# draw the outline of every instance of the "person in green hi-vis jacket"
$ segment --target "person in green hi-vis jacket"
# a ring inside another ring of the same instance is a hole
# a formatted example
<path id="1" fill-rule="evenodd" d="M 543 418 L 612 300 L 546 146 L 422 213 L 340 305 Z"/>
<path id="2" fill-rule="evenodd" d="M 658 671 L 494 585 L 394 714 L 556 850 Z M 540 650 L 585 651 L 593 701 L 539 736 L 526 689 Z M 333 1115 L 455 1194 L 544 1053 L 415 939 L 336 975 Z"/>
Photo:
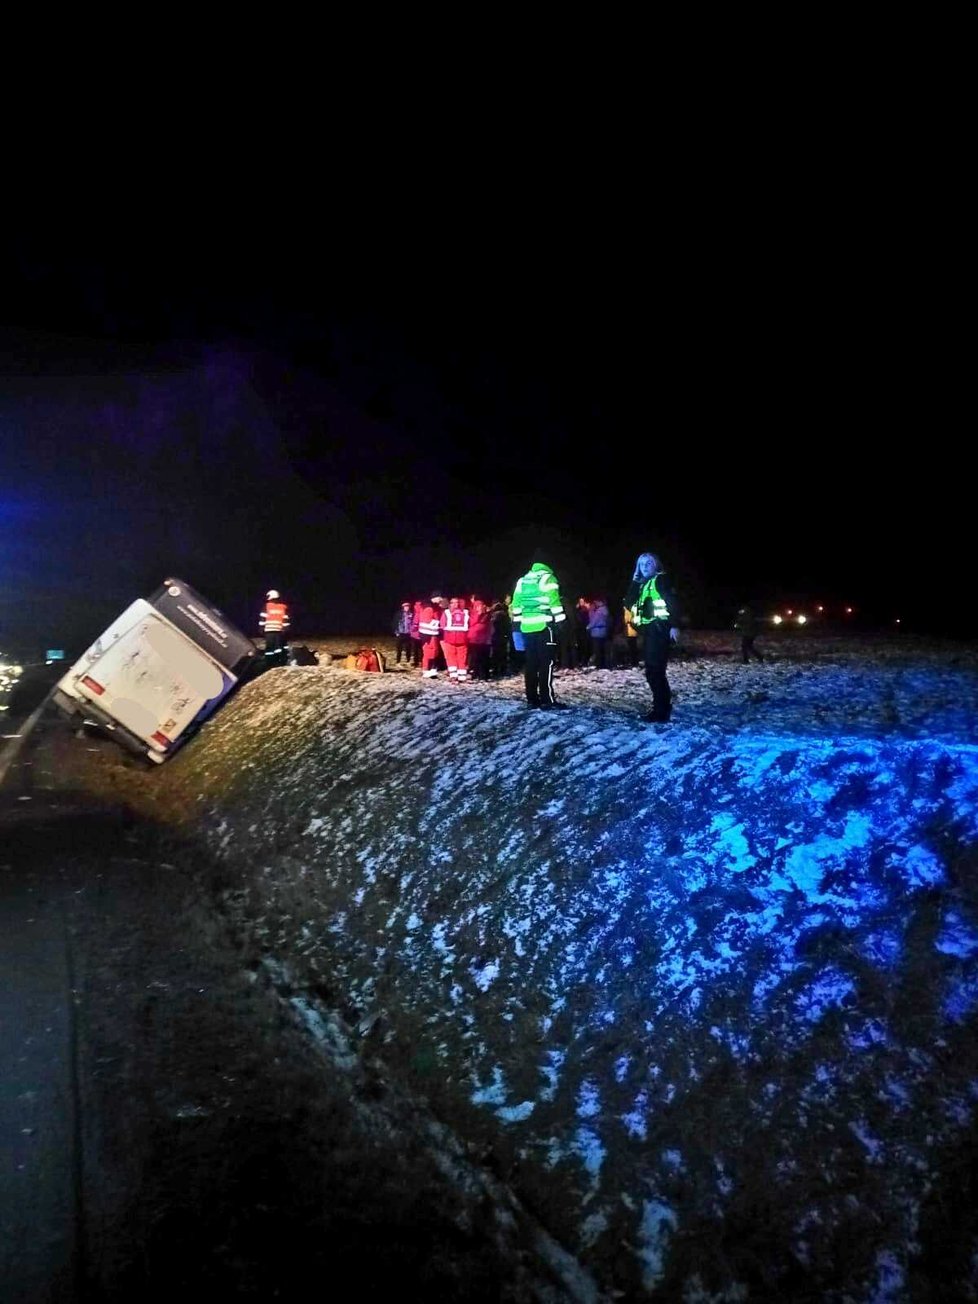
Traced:
<path id="1" fill-rule="evenodd" d="M 527 704 L 532 708 L 553 709 L 561 705 L 555 701 L 553 689 L 553 671 L 557 645 L 554 627 L 566 619 L 557 579 L 551 568 L 543 562 L 534 562 L 529 571 L 517 581 L 512 597 L 511 616 L 514 630 L 522 635 L 525 648 L 524 679 Z"/>

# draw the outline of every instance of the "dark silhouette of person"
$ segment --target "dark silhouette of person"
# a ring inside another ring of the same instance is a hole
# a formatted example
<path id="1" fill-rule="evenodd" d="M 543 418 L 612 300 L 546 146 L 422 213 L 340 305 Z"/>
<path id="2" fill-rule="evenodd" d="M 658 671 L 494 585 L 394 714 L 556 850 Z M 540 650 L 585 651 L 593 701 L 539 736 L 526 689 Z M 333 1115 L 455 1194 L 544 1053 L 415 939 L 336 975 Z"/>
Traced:
<path id="1" fill-rule="evenodd" d="M 756 617 L 750 605 L 745 603 L 738 609 L 734 624 L 734 630 L 741 634 L 741 652 L 743 664 L 748 664 L 752 656 L 759 662 L 763 662 L 763 655 L 754 645 L 755 639 L 759 631 Z"/>

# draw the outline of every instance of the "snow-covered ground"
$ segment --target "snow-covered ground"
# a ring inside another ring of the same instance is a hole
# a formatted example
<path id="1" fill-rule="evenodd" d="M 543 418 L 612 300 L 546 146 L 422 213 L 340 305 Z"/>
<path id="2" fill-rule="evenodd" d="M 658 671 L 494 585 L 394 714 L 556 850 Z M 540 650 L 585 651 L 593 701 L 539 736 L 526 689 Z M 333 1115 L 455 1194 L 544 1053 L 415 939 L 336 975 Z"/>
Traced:
<path id="1" fill-rule="evenodd" d="M 905 639 L 760 638 L 768 663 L 741 666 L 731 636 L 692 633 L 670 671 L 676 706 L 670 726 L 641 724 L 651 699 L 640 670 L 561 672 L 555 685 L 566 712 L 527 711 L 520 679 L 457 686 L 399 667 L 384 675 L 357 674 L 327 660 L 372 639 L 311 640 L 323 664 L 274 670 L 245 686 L 186 749 L 153 774 L 128 773 L 129 797 L 203 831 L 230 871 L 222 902 L 257 958 L 288 973 L 298 1001 L 335 1010 L 454 1130 L 481 1143 L 494 1166 L 609 1293 L 690 1300 L 795 1299 L 905 1300 L 941 1281 L 954 1299 L 978 1299 L 975 1114 L 978 1097 L 978 653 L 974 648 Z"/>

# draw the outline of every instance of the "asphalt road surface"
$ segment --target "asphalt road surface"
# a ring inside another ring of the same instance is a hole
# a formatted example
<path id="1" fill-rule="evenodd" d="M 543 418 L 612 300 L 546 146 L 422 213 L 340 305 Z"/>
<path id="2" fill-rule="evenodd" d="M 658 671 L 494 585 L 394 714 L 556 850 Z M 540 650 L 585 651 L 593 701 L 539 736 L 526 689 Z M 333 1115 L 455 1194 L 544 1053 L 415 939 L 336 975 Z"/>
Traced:
<path id="1" fill-rule="evenodd" d="M 367 1063 L 341 1070 L 301 1027 L 274 982 L 246 967 L 202 886 L 214 873 L 194 847 L 120 809 L 107 809 L 58 783 L 58 748 L 90 749 L 93 765 L 110 743 L 72 730 L 51 707 L 28 739 L 6 741 L 7 775 L 0 788 L 0 1149 L 0 1299 L 6 1302 L 173 1300 L 182 1291 L 206 1292 L 213 1299 L 308 1300 L 311 1293 L 339 1300 L 499 1300 L 596 1298 L 588 1289 L 566 1288 L 533 1248 L 536 1231 L 526 1221 L 507 1219 L 491 1187 L 460 1156 L 431 1145 L 424 1117 Z"/>

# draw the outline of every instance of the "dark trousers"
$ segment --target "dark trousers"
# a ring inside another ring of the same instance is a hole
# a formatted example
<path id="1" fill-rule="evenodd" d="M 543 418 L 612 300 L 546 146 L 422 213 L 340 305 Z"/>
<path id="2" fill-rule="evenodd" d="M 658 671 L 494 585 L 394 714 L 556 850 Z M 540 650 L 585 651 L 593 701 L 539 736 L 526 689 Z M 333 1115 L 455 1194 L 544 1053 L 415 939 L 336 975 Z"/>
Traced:
<path id="1" fill-rule="evenodd" d="M 638 660 L 639 640 L 637 636 L 633 637 L 626 636 L 627 659 L 627 663 L 630 668 L 636 668 L 638 664 Z"/>
<path id="2" fill-rule="evenodd" d="M 270 631 L 265 634 L 264 658 L 266 667 L 286 665 L 288 657 L 288 647 L 285 631 Z"/>
<path id="3" fill-rule="evenodd" d="M 553 626 L 540 631 L 531 633 L 524 631 L 523 636 L 525 643 L 524 681 L 527 702 L 533 705 L 552 705 L 555 700 L 553 690 L 553 668 L 556 655 L 556 643 Z"/>
<path id="4" fill-rule="evenodd" d="M 578 663 L 577 656 L 577 649 L 573 627 L 566 620 L 558 626 L 556 631 L 557 647 L 557 655 L 559 666 L 563 669 L 575 669 Z"/>
<path id="5" fill-rule="evenodd" d="M 591 640 L 593 651 L 593 659 L 595 668 L 602 669 L 608 668 L 609 664 L 608 653 L 608 641 L 607 637 L 592 635 Z"/>
<path id="6" fill-rule="evenodd" d="M 489 679 L 489 668 L 490 648 L 489 644 L 468 644 L 468 662 L 469 678 L 484 681 Z"/>
<path id="7" fill-rule="evenodd" d="M 656 620 L 641 628 L 645 674 L 653 697 L 651 718 L 655 721 L 666 722 L 670 719 L 672 698 L 666 672 L 670 648 L 669 627 L 665 621 Z"/>
<path id="8" fill-rule="evenodd" d="M 508 638 L 504 639 L 494 639 L 491 645 L 489 673 L 491 678 L 495 679 L 505 677 L 508 671 Z"/>
<path id="9" fill-rule="evenodd" d="M 763 655 L 754 647 L 754 642 L 756 635 L 746 635 L 742 637 L 741 644 L 742 659 L 744 664 L 747 664 L 752 656 L 759 662 L 763 662 Z"/>
<path id="10" fill-rule="evenodd" d="M 410 635 L 405 633 L 399 633 L 395 635 L 395 664 L 399 663 L 403 652 L 405 662 L 411 663 L 412 659 L 412 645 L 413 641 Z"/>

